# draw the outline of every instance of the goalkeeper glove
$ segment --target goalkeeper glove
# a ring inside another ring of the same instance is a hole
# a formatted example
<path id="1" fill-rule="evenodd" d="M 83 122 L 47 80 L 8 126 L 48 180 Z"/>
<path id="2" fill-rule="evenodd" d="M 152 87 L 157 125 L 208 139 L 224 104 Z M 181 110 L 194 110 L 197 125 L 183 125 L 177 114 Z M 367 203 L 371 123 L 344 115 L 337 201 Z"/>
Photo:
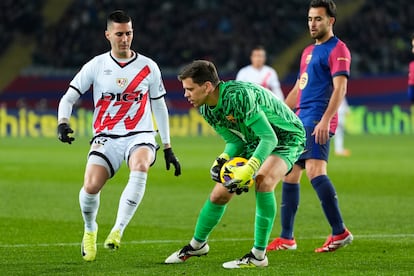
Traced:
<path id="1" fill-rule="evenodd" d="M 220 172 L 222 167 L 229 159 L 229 158 L 228 154 L 224 153 L 222 153 L 216 158 L 210 170 L 211 177 L 213 181 L 220 183 L 222 183 L 222 181 L 220 177 Z"/>
<path id="2" fill-rule="evenodd" d="M 57 133 L 58 131 L 58 139 L 63 142 L 71 144 L 75 139 L 74 137 L 71 137 L 67 135 L 74 132 L 69 126 L 67 123 L 62 123 L 58 125 Z"/>
<path id="3" fill-rule="evenodd" d="M 169 170 L 170 168 L 170 164 L 172 163 L 175 169 L 174 175 L 178 177 L 181 173 L 181 168 L 180 164 L 178 160 L 175 156 L 172 150 L 172 148 L 167 148 L 165 149 L 164 150 L 164 157 L 166 164 L 166 169 Z"/>
<path id="4" fill-rule="evenodd" d="M 250 182 L 254 175 L 260 167 L 260 160 L 254 157 L 251 157 L 248 162 L 244 165 L 240 167 L 227 167 L 233 174 L 233 178 L 223 184 L 229 191 L 231 193 L 237 192 L 235 193 L 239 195 L 243 192 L 248 192 L 250 186 Z"/>

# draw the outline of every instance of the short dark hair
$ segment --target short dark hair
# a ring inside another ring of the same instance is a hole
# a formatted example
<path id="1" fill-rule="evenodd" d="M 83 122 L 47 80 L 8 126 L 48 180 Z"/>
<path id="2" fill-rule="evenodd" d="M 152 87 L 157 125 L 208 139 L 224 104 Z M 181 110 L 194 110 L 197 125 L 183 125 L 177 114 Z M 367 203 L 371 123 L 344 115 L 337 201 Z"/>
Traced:
<path id="1" fill-rule="evenodd" d="M 212 83 L 215 87 L 219 84 L 220 80 L 218 76 L 217 70 L 215 66 L 212 62 L 205 60 L 196 60 L 191 63 L 185 66 L 181 72 L 179 73 L 178 78 L 181 81 L 187 78 L 192 78 L 193 82 L 199 85 L 201 85 L 208 81 Z"/>
<path id="2" fill-rule="evenodd" d="M 336 4 L 331 0 L 312 0 L 310 3 L 309 8 L 317 8 L 322 7 L 326 9 L 327 14 L 331 17 L 332 17 L 336 18 L 337 14 L 336 8 Z"/>
<path id="3" fill-rule="evenodd" d="M 252 51 L 257 50 L 261 50 L 266 51 L 265 47 L 264 46 L 259 44 L 259 45 L 254 46 L 252 49 Z"/>
<path id="4" fill-rule="evenodd" d="M 122 10 L 115 10 L 108 15 L 107 20 L 107 26 L 115 22 L 116 23 L 127 23 L 132 21 L 131 17 L 128 15 Z"/>

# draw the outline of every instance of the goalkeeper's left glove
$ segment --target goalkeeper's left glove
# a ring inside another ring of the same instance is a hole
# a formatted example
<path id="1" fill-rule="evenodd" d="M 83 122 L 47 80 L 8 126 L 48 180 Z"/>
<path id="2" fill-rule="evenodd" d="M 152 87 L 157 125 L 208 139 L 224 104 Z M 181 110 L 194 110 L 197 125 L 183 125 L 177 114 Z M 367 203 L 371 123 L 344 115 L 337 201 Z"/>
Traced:
<path id="1" fill-rule="evenodd" d="M 229 159 L 229 155 L 225 153 L 222 153 L 216 158 L 210 170 L 210 174 L 213 181 L 220 183 L 222 183 L 222 181 L 220 177 L 220 172 L 222 167 Z"/>
<path id="2" fill-rule="evenodd" d="M 260 160 L 254 157 L 251 157 L 248 162 L 244 165 L 240 167 L 227 167 L 233 174 L 233 178 L 223 184 L 229 191 L 231 193 L 241 194 L 243 192 L 248 192 L 249 188 L 250 188 L 249 184 L 254 175 L 260 167 Z"/>

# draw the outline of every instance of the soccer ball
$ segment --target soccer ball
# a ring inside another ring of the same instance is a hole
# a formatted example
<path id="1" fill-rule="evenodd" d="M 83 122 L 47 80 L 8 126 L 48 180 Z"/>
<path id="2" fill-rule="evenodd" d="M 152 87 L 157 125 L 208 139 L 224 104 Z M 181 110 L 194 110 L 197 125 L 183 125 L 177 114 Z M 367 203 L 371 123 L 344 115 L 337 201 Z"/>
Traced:
<path id="1" fill-rule="evenodd" d="M 223 183 L 224 183 L 232 179 L 233 179 L 233 173 L 227 169 L 229 168 L 227 167 L 239 167 L 244 165 L 249 161 L 245 158 L 241 157 L 234 157 L 227 161 L 222 167 L 220 173 L 220 178 L 222 182 Z M 245 185 L 249 187 L 253 186 L 254 180 L 252 177 Z"/>

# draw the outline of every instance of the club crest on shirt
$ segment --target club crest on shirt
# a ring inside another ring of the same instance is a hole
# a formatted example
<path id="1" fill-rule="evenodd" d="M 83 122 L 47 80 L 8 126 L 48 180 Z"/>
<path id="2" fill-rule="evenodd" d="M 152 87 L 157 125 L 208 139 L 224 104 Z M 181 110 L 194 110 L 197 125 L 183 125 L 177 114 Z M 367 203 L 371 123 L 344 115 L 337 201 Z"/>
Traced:
<path id="1" fill-rule="evenodd" d="M 302 91 L 306 86 L 308 81 L 309 76 L 308 78 L 308 74 L 309 73 L 305 72 L 301 74 L 299 82 L 299 87 Z"/>
<path id="2" fill-rule="evenodd" d="M 159 86 L 159 91 L 161 91 L 165 90 L 163 83 L 161 82 Z"/>
<path id="3" fill-rule="evenodd" d="M 231 122 L 234 123 L 236 123 L 236 121 L 235 117 L 231 114 L 227 116 L 226 115 L 226 119 Z"/>
<path id="4" fill-rule="evenodd" d="M 307 55 L 307 56 L 305 60 L 305 63 L 308 64 L 309 64 L 312 58 L 312 55 L 311 54 Z"/>
<path id="5" fill-rule="evenodd" d="M 116 81 L 117 85 L 122 88 L 123 87 L 128 83 L 128 80 L 125 78 L 117 78 Z"/>

